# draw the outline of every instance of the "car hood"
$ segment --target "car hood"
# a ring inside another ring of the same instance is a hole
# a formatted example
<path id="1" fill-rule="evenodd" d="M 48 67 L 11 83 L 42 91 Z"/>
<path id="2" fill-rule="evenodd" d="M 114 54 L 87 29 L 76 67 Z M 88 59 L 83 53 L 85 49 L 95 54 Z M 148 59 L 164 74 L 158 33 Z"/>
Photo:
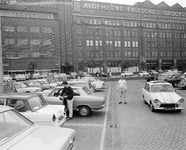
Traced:
<path id="1" fill-rule="evenodd" d="M 161 92 L 159 93 L 154 93 L 153 96 L 154 94 L 154 99 L 158 99 L 161 103 L 177 103 L 181 98 L 179 95 L 174 92 Z"/>
<path id="2" fill-rule="evenodd" d="M 65 108 L 65 106 L 63 105 L 48 105 L 44 107 L 43 108 L 36 111 L 36 112 L 43 113 L 56 113 L 54 114 L 58 117 L 64 114 Z"/>
<path id="3" fill-rule="evenodd" d="M 73 129 L 64 128 L 54 127 L 43 126 L 35 125 L 35 126 L 21 134 L 22 135 L 19 135 L 10 141 L 10 143 L 6 143 L 9 145 L 4 149 L 13 150 L 52 150 L 50 149 L 56 150 L 63 149 L 67 149 L 68 146 L 71 140 L 72 139 L 73 139 L 75 132 Z"/>

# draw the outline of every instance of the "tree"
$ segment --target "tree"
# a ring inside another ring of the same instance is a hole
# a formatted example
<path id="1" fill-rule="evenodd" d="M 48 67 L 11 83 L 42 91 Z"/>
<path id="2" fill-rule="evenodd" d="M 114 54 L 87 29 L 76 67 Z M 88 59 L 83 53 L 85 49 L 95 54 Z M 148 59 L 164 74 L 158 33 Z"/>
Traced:
<path id="1" fill-rule="evenodd" d="M 145 70 L 147 65 L 145 61 L 143 59 L 140 63 L 140 68 L 141 70 Z"/>
<path id="2" fill-rule="evenodd" d="M 30 79 L 31 79 L 34 73 L 34 71 L 36 67 L 37 66 L 35 62 L 29 62 L 28 64 L 28 68 L 31 72 L 30 73 Z"/>
<path id="3" fill-rule="evenodd" d="M 122 71 L 127 69 L 128 68 L 132 66 L 132 61 L 125 59 L 121 64 L 121 69 Z"/>
<path id="4" fill-rule="evenodd" d="M 82 61 L 78 63 L 78 69 L 79 71 L 83 71 L 84 73 L 86 65 L 83 61 Z"/>

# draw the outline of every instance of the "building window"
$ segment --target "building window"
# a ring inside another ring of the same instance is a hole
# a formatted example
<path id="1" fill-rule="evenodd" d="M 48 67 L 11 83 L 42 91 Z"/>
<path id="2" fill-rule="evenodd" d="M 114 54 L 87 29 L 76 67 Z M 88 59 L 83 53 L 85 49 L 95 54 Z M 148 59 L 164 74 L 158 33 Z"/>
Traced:
<path id="1" fill-rule="evenodd" d="M 18 38 L 17 43 L 19 46 L 23 46 L 28 45 L 28 39 L 19 39 Z"/>
<path id="2" fill-rule="evenodd" d="M 82 47 L 82 40 L 78 39 L 77 42 L 78 47 Z"/>
<path id="3" fill-rule="evenodd" d="M 52 45 L 52 41 L 49 39 L 45 40 L 43 40 L 42 43 L 43 46 L 47 46 Z"/>
<path id="4" fill-rule="evenodd" d="M 106 36 L 112 36 L 112 30 L 106 30 Z"/>
<path id="5" fill-rule="evenodd" d="M 132 47 L 138 47 L 138 41 L 132 41 Z"/>
<path id="6" fill-rule="evenodd" d="M 175 38 L 180 38 L 179 33 L 175 33 Z"/>
<path id="7" fill-rule="evenodd" d="M 131 42 L 129 41 L 124 41 L 124 47 L 131 47 Z"/>
<path id="8" fill-rule="evenodd" d="M 95 43 L 96 48 L 97 47 L 101 47 L 102 45 L 102 41 L 100 40 L 96 40 Z"/>
<path id="9" fill-rule="evenodd" d="M 13 26 L 3 26 L 3 31 L 10 32 L 15 32 L 15 27 Z"/>
<path id="10" fill-rule="evenodd" d="M 40 32 L 40 28 L 38 27 L 30 27 L 30 32 L 33 33 L 39 33 Z"/>
<path id="11" fill-rule="evenodd" d="M 77 34 L 80 35 L 82 35 L 82 29 L 80 28 L 77 29 Z"/>
<path id="12" fill-rule="evenodd" d="M 30 40 L 30 45 L 40 45 L 40 40 L 36 39 L 32 39 L 34 40 Z"/>
<path id="13" fill-rule="evenodd" d="M 114 46 L 117 47 L 121 47 L 121 41 L 114 41 Z"/>
<path id="14" fill-rule="evenodd" d="M 49 27 L 42 27 L 41 31 L 42 29 L 42 33 L 52 33 L 52 29 Z"/>
<path id="15" fill-rule="evenodd" d="M 129 37 L 130 37 L 130 31 L 128 31 L 124 30 L 124 36 Z"/>
<path id="16" fill-rule="evenodd" d="M 121 32 L 119 31 L 114 31 L 114 36 L 119 37 L 117 36 L 121 36 Z"/>
<path id="17" fill-rule="evenodd" d="M 4 40 L 3 45 L 15 45 L 15 39 L 4 39 L 3 42 Z"/>
<path id="18" fill-rule="evenodd" d="M 108 47 L 112 47 L 112 43 L 113 45 L 112 41 L 106 41 L 106 46 Z"/>
<path id="19" fill-rule="evenodd" d="M 28 32 L 28 30 L 26 26 L 18 26 L 17 28 L 17 32 Z"/>

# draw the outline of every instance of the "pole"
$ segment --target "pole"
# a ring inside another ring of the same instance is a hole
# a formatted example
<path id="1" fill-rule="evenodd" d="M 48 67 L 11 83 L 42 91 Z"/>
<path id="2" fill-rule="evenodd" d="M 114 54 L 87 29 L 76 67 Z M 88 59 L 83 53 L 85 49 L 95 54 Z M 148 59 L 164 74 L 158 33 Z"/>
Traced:
<path id="1" fill-rule="evenodd" d="M 0 18 L 0 93 L 3 93 L 4 89 L 3 91 L 4 87 L 3 77 L 4 75 L 3 67 L 3 63 L 2 58 L 3 60 L 2 55 L 2 37 L 1 28 L 2 30 L 1 25 L 1 16 Z"/>

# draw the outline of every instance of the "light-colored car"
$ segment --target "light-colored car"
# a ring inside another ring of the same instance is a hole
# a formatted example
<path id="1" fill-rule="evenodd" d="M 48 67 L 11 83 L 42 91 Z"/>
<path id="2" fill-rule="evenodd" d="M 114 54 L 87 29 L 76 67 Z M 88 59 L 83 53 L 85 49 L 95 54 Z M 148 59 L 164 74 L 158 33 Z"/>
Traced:
<path id="1" fill-rule="evenodd" d="M 130 71 L 123 71 L 121 74 L 121 76 L 127 77 L 131 77 L 134 76 L 134 73 Z"/>
<path id="2" fill-rule="evenodd" d="M 61 81 L 59 84 L 59 82 L 55 80 L 54 82 L 54 80 L 51 82 L 48 81 L 47 78 L 42 78 L 44 79 L 37 79 L 37 81 L 39 81 L 42 85 L 46 87 L 53 88 L 61 84 Z"/>
<path id="3" fill-rule="evenodd" d="M 10 107 L 0 105 L 0 149 L 3 150 L 56 150 L 74 150 L 75 148 L 75 132 L 73 129 L 67 128 L 53 127 L 47 126 L 43 126 L 35 124 L 31 121 L 22 115 L 14 109 Z"/>
<path id="4" fill-rule="evenodd" d="M 14 82 L 14 87 L 16 92 L 21 93 L 35 93 L 43 91 L 42 90 L 42 88 L 40 87 L 30 87 L 27 83 L 19 82 Z"/>
<path id="5" fill-rule="evenodd" d="M 144 102 L 150 105 L 150 107 L 151 111 L 160 110 L 164 110 L 168 111 L 171 110 L 175 110 L 180 112 L 183 108 L 184 110 L 184 99 L 176 93 L 172 85 L 172 84 L 169 83 L 165 81 L 149 81 L 151 82 L 146 82 L 145 86 L 146 87 L 142 88 L 142 95 Z"/>
<path id="6" fill-rule="evenodd" d="M 91 81 L 93 86 L 94 86 L 96 91 L 97 91 L 104 88 L 105 86 L 105 85 L 104 81 L 103 81 L 96 77 L 83 77 L 80 79 L 78 80 L 82 80 Z"/>
<path id="7" fill-rule="evenodd" d="M 34 122 L 34 123 L 42 125 L 57 126 L 61 126 L 65 123 L 66 119 L 66 115 L 65 106 L 63 105 L 49 105 L 46 100 L 45 100 L 41 94 L 25 93 L 9 93 L 5 94 L 1 94 L 0 97 L 0 105 L 4 105 L 13 107 L 23 115 Z"/>
<path id="8" fill-rule="evenodd" d="M 26 79 L 26 78 L 25 74 L 19 74 L 15 75 L 15 80 L 18 81 L 25 81 Z"/>
<path id="9" fill-rule="evenodd" d="M 139 76 L 149 76 L 149 73 L 146 71 L 140 71 L 139 74 Z"/>
<path id="10" fill-rule="evenodd" d="M 90 92 L 86 87 L 81 87 L 71 86 L 73 90 L 74 94 L 73 109 L 77 111 L 78 111 L 79 115 L 84 117 L 89 116 L 92 110 L 97 110 L 101 109 L 106 106 L 106 101 L 105 97 L 96 96 L 95 93 Z M 50 91 L 48 89 L 48 95 L 46 91 L 43 94 L 43 95 L 49 104 L 58 105 L 63 105 L 63 98 L 60 96 L 62 92 L 63 88 L 63 86 L 59 86 Z"/>
<path id="11" fill-rule="evenodd" d="M 49 89 L 51 87 L 48 85 L 42 84 L 40 81 L 36 80 L 26 80 L 25 83 L 26 83 L 30 86 L 28 87 L 38 87 L 42 89 L 43 90 Z"/>

